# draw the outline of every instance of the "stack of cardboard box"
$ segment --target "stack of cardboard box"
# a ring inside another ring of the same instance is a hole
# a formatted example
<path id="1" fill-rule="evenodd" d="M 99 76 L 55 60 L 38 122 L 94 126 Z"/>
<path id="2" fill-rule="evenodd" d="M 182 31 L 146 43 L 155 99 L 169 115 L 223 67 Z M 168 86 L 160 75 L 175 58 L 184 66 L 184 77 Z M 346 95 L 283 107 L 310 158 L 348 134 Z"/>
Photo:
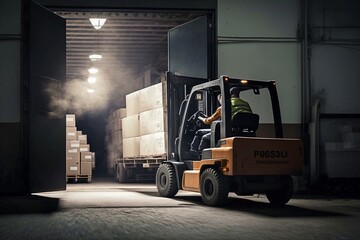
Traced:
<path id="1" fill-rule="evenodd" d="M 166 145 L 167 141 L 166 136 L 166 87 L 165 83 L 159 83 L 132 93 L 127 95 L 126 96 L 126 117 L 122 119 L 122 123 L 123 129 L 122 133 L 123 139 L 123 158 L 138 157 L 140 156 L 145 157 L 157 155 L 162 155 L 166 153 Z"/>
<path id="2" fill-rule="evenodd" d="M 67 114 L 66 117 L 66 173 L 67 177 L 72 176 L 76 176 L 83 175 L 92 176 L 92 169 L 95 165 L 95 154 L 90 151 L 90 146 L 87 142 L 87 135 L 83 135 L 82 131 L 77 131 L 76 123 L 75 114 Z"/>
<path id="3" fill-rule="evenodd" d="M 114 170 L 115 160 L 118 158 L 122 158 L 123 156 L 123 143 L 122 134 L 123 130 L 122 125 L 122 119 L 126 117 L 126 109 L 124 108 L 120 108 L 111 113 L 108 120 L 106 135 L 105 142 L 106 140 L 107 154 L 107 170 L 108 174 L 112 175 Z"/>
<path id="4" fill-rule="evenodd" d="M 123 158 L 131 157 L 135 157 L 139 156 L 140 151 L 139 132 L 140 134 L 139 127 L 139 90 L 130 94 L 126 95 L 126 117 L 122 119 L 123 130 L 122 134 L 123 140 Z"/>
<path id="5" fill-rule="evenodd" d="M 139 130 L 140 138 L 140 156 L 147 156 L 162 155 L 166 153 L 167 147 L 167 142 L 166 135 L 167 130 L 166 99 L 166 83 L 159 83 L 143 89 L 139 91 L 139 110 L 140 114 L 139 121 L 140 132 Z"/>

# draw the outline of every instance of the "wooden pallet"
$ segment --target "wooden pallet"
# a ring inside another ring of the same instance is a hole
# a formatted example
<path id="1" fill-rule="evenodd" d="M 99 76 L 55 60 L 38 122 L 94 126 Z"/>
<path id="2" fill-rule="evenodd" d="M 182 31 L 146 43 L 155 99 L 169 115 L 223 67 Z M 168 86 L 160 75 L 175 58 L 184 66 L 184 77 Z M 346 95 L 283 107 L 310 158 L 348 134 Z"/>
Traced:
<path id="1" fill-rule="evenodd" d="M 67 174 L 66 179 L 67 184 L 69 181 L 80 182 L 84 181 L 89 183 L 90 182 L 92 181 L 92 175 L 68 175 Z"/>
<path id="2" fill-rule="evenodd" d="M 159 164 L 163 161 L 166 160 L 166 155 L 164 154 L 162 155 L 143 156 L 136 157 L 132 157 L 122 158 L 116 159 L 116 163 L 117 162 L 129 164 L 144 164 L 142 163 L 151 164 Z"/>

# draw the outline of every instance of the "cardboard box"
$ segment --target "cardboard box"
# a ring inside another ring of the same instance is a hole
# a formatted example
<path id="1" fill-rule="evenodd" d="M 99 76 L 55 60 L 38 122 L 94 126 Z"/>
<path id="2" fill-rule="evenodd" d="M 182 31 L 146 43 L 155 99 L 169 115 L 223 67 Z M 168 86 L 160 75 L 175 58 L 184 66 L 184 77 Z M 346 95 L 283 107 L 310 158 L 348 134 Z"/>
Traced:
<path id="1" fill-rule="evenodd" d="M 140 156 L 146 156 L 161 155 L 166 154 L 167 150 L 167 143 L 166 132 L 159 132 L 161 133 L 156 133 L 152 134 L 144 135 L 140 137 Z M 125 151 L 125 145 L 124 147 L 124 153 Z"/>
<path id="2" fill-rule="evenodd" d="M 140 136 L 155 133 L 162 132 L 166 132 L 166 108 L 158 108 L 143 112 L 140 113 L 140 121 L 139 119 L 140 128 L 139 132 Z"/>
<path id="3" fill-rule="evenodd" d="M 115 111 L 115 117 L 121 119 L 126 117 L 127 115 L 126 108 L 121 108 L 116 110 Z"/>
<path id="4" fill-rule="evenodd" d="M 78 136 L 82 135 L 82 131 L 77 131 L 77 136 Z"/>
<path id="5" fill-rule="evenodd" d="M 131 93 L 127 95 L 126 96 L 126 117 L 134 115 L 139 114 L 139 91 L 138 91 Z"/>
<path id="6" fill-rule="evenodd" d="M 66 161 L 80 161 L 80 153 L 79 149 L 80 145 L 79 141 L 66 141 Z"/>
<path id="7" fill-rule="evenodd" d="M 91 152 L 92 158 L 92 169 L 95 169 L 95 165 L 96 167 L 95 162 L 96 162 L 95 159 L 95 153 L 93 152 Z"/>
<path id="8" fill-rule="evenodd" d="M 80 173 L 80 165 L 78 160 L 66 160 L 66 175 L 68 176 L 75 175 L 79 175 Z"/>
<path id="9" fill-rule="evenodd" d="M 81 145 L 86 145 L 87 143 L 87 135 L 78 135 L 78 139 Z"/>
<path id="10" fill-rule="evenodd" d="M 81 167 L 80 169 L 81 175 L 92 175 L 92 163 L 90 162 L 81 162 Z"/>
<path id="11" fill-rule="evenodd" d="M 66 149 L 79 148 L 80 146 L 80 141 L 76 140 L 71 140 L 73 141 L 66 141 Z"/>
<path id="12" fill-rule="evenodd" d="M 77 128 L 75 127 L 66 127 L 66 140 L 68 141 L 73 140 L 77 140 Z"/>
<path id="13" fill-rule="evenodd" d="M 79 147 L 80 152 L 89 152 L 90 150 L 90 145 L 88 144 L 83 144 L 85 145 L 80 144 L 80 149 Z"/>
<path id="14" fill-rule="evenodd" d="M 66 127 L 75 127 L 76 125 L 76 123 L 75 114 L 66 114 Z"/>
<path id="15" fill-rule="evenodd" d="M 157 108 L 166 107 L 166 84 L 164 83 L 159 83 L 140 90 L 139 93 L 139 112 L 142 112 L 150 110 Z"/>
<path id="16" fill-rule="evenodd" d="M 140 156 L 140 138 L 138 137 L 132 137 L 134 138 L 129 138 L 123 139 L 123 156 L 124 158 L 131 157 L 136 157 Z"/>
<path id="17" fill-rule="evenodd" d="M 123 125 L 122 131 L 122 135 L 123 139 L 125 138 L 138 137 L 140 133 L 139 124 L 139 114 L 136 114 L 122 119 L 122 127 Z"/>
<path id="18" fill-rule="evenodd" d="M 90 162 L 92 162 L 92 153 L 90 152 L 82 152 L 80 153 L 81 157 L 81 162 L 85 161 Z"/>

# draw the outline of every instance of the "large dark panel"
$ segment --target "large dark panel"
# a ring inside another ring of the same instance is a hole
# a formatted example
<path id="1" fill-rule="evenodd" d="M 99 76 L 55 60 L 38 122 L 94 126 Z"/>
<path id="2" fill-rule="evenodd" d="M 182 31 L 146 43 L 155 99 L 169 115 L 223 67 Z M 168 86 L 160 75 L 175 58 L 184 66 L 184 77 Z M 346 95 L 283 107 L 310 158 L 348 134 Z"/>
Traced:
<path id="1" fill-rule="evenodd" d="M 25 193 L 24 179 L 25 173 L 21 159 L 21 148 L 20 139 L 21 133 L 20 131 L 21 127 L 20 123 L 0 123 L 0 195 L 17 195 Z"/>
<path id="2" fill-rule="evenodd" d="M 174 28 L 169 31 L 168 36 L 168 51 L 169 71 L 177 75 L 201 78 L 208 78 L 215 77 L 211 74 L 213 67 L 211 66 L 212 58 L 211 50 L 209 49 L 211 42 L 211 29 L 207 16 L 204 16 Z"/>
<path id="3" fill-rule="evenodd" d="M 31 3 L 30 10 L 29 41 L 30 50 L 29 55 L 30 90 L 29 95 L 29 113 L 28 117 L 29 123 L 29 147 L 29 192 L 36 192 L 58 190 L 64 190 L 66 187 L 65 168 L 65 118 L 64 113 L 61 113 L 59 108 L 62 82 L 65 81 L 66 67 L 66 43 L 65 36 L 66 32 L 65 20 L 35 3 Z"/>

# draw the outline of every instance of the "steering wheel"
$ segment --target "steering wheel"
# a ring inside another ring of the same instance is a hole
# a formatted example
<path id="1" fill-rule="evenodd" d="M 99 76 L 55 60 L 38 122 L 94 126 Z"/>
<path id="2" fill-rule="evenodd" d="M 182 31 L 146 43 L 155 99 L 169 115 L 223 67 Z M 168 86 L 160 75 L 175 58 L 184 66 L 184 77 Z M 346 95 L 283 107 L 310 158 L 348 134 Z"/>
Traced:
<path id="1" fill-rule="evenodd" d="M 199 116 L 207 118 L 205 117 L 207 117 L 202 111 L 198 111 L 196 112 L 191 116 L 187 119 L 188 124 L 190 125 L 193 130 L 196 130 L 204 127 L 204 123 L 199 119 L 198 118 Z"/>

